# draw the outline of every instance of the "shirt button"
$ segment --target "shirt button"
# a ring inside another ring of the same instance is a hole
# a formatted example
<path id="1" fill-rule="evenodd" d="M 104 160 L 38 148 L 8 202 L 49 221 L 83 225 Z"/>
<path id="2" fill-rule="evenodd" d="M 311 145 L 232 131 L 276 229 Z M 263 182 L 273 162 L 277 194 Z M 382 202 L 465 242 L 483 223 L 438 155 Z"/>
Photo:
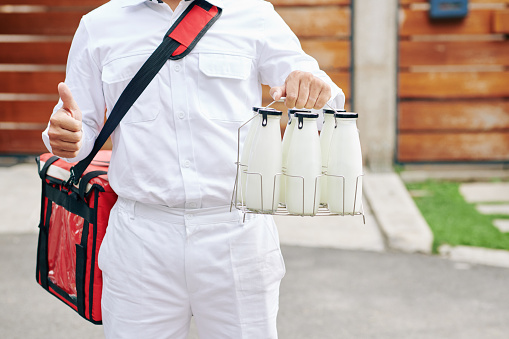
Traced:
<path id="1" fill-rule="evenodd" d="M 185 160 L 187 161 L 184 161 L 183 165 L 185 168 L 189 168 L 191 166 L 191 162 L 189 160 Z"/>
<path id="2" fill-rule="evenodd" d="M 185 117 L 185 113 L 181 111 L 179 112 L 178 113 L 178 118 L 180 119 L 184 119 Z"/>
<path id="3" fill-rule="evenodd" d="M 174 69 L 177 73 L 178 72 L 181 70 L 181 66 L 177 64 L 178 65 L 175 65 Z"/>
<path id="4" fill-rule="evenodd" d="M 190 214 L 186 214 L 185 217 L 186 220 L 190 220 L 193 219 L 194 215 Z"/>
<path id="5" fill-rule="evenodd" d="M 187 204 L 188 208 L 196 208 L 197 206 L 197 204 L 193 202 L 194 203 L 189 203 Z"/>

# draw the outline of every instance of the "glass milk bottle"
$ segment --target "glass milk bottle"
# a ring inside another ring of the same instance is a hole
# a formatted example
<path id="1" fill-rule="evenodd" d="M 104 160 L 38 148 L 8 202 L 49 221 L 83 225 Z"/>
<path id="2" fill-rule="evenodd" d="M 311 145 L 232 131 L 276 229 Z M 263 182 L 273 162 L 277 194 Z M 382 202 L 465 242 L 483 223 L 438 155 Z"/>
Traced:
<path id="1" fill-rule="evenodd" d="M 294 128 L 295 127 L 294 118 L 293 119 L 294 113 L 299 110 L 290 109 L 288 112 L 288 123 L 285 130 L 283 137 L 282 146 L 282 173 L 286 173 L 288 155 L 288 151 L 290 146 Z M 286 205 L 286 177 L 282 175 L 280 182 L 281 183 L 280 188 L 280 202 Z"/>
<path id="2" fill-rule="evenodd" d="M 280 127 L 280 123 L 282 112 L 277 110 L 268 108 L 258 110 L 259 117 L 257 121 L 259 125 L 254 136 L 247 165 L 246 182 L 246 205 L 248 209 L 263 212 L 270 213 L 276 210 L 279 202 L 279 196 L 280 180 L 282 168 L 282 147 Z"/>
<path id="3" fill-rule="evenodd" d="M 361 149 L 359 135 L 356 123 L 358 117 L 358 113 L 345 113 L 335 113 L 337 126 L 333 134 L 329 155 L 328 166 L 328 207 L 331 213 L 348 214 L 360 213 L 362 206 L 362 175 L 363 173 Z M 344 176 L 344 179 L 336 176 Z"/>
<path id="4" fill-rule="evenodd" d="M 320 143 L 316 121 L 319 115 L 306 111 L 302 110 L 294 114 L 295 125 L 290 146 L 288 151 L 286 185 L 286 207 L 289 213 L 301 215 L 314 215 L 318 210 L 320 199 L 320 179 L 316 180 L 321 176 L 321 156 Z"/>
<path id="5" fill-rule="evenodd" d="M 324 109 L 323 112 L 324 117 L 324 121 L 320 135 L 320 143 L 322 158 L 322 173 L 325 174 L 327 173 L 327 167 L 329 155 L 329 149 L 336 123 L 335 120 L 335 113 L 340 112 L 345 112 L 342 110 L 338 110 L 338 111 L 330 109 Z M 327 177 L 323 176 L 321 179 L 321 193 L 320 204 L 327 204 Z"/>
<path id="6" fill-rule="evenodd" d="M 257 112 L 261 109 L 258 107 L 253 107 L 253 111 L 256 115 L 254 117 L 249 123 L 249 127 L 247 135 L 245 139 L 241 154 L 240 163 L 238 169 L 239 169 L 237 187 L 237 201 L 241 203 L 245 203 L 246 185 L 246 177 L 247 165 L 251 149 L 252 143 L 258 127 L 260 124 L 260 116 Z"/>

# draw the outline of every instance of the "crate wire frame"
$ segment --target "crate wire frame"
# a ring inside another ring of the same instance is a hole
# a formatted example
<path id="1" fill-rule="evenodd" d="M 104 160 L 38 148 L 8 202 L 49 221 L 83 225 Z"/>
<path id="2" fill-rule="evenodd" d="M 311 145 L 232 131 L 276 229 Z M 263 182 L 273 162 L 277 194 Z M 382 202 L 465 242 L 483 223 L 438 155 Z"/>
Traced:
<path id="1" fill-rule="evenodd" d="M 264 209 L 263 202 L 263 177 L 261 173 L 247 171 L 247 166 L 240 163 L 240 139 L 241 129 L 251 122 L 258 114 L 257 113 L 238 128 L 237 162 L 235 162 L 237 168 L 232 197 L 230 211 L 234 208 L 243 212 L 245 221 L 246 214 L 266 214 L 284 216 L 305 216 L 305 178 L 301 176 L 295 176 L 284 173 L 278 173 L 274 175 L 273 182 L 272 205 L 271 209 Z M 348 215 L 353 216 L 362 215 L 364 225 L 366 222 L 362 199 L 360 202 L 360 211 L 355 213 L 359 186 L 359 181 L 364 175 L 363 173 L 356 178 L 356 183 L 352 213 L 345 213 L 345 177 L 340 175 L 332 175 L 325 172 L 315 178 L 313 208 L 313 212 L 311 216 L 344 216 Z M 302 189 L 303 193 L 302 200 L 303 205 L 302 210 L 302 214 L 295 214 L 288 211 L 285 204 L 281 203 L 275 203 L 276 199 L 276 186 L 278 182 L 277 177 L 284 177 L 291 178 L 298 178 L 302 179 Z M 316 208 L 317 191 L 319 180 L 324 177 L 332 177 L 341 178 L 343 182 L 343 208 L 342 213 L 333 213 L 329 210 L 327 205 L 318 204 L 318 210 Z M 248 176 L 260 176 L 260 202 L 261 210 L 254 210 L 247 208 L 245 201 L 245 193 L 241 184 L 241 175 L 246 174 L 246 181 Z M 274 102 L 266 107 L 270 107 Z"/>

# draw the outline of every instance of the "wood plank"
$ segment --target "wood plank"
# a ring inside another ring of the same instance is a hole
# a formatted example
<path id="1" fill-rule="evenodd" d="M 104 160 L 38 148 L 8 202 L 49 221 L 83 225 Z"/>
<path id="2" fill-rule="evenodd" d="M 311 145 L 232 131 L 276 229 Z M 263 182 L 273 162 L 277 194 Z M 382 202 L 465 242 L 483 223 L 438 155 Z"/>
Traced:
<path id="1" fill-rule="evenodd" d="M 0 101 L 0 122 L 36 123 L 47 123 L 49 119 L 54 107 L 58 103 L 55 101 Z"/>
<path id="2" fill-rule="evenodd" d="M 8 154 L 17 155 L 23 154 L 30 155 L 36 155 L 48 152 L 42 140 L 41 134 L 44 128 L 40 129 L 16 130 L 0 130 L 0 155 L 10 155 Z M 102 148 L 104 150 L 112 150 L 112 145 L 111 139 L 110 137 Z"/>
<path id="3" fill-rule="evenodd" d="M 74 35 L 82 16 L 88 12 L 86 11 L 78 11 L 76 12 L 69 12 L 61 13 L 57 12 L 37 13 L 0 13 L 0 34 L 18 34 L 41 35 Z"/>
<path id="4" fill-rule="evenodd" d="M 486 3 L 490 4 L 501 3 L 509 4 L 509 0 L 469 0 L 470 3 Z M 430 0 L 400 0 L 400 5 L 418 4 L 425 3 L 429 3 Z"/>
<path id="5" fill-rule="evenodd" d="M 0 93 L 26 93 L 49 94 L 55 94 L 58 83 L 65 80 L 65 72 L 0 72 Z M 328 74 L 334 82 L 344 91 L 347 98 L 350 98 L 350 74 L 345 72 L 333 73 Z"/>
<path id="6" fill-rule="evenodd" d="M 42 94 L 53 94 L 57 93 L 57 87 L 58 83 L 65 80 L 65 72 L 0 72 L 0 93 L 19 93 Z"/>
<path id="7" fill-rule="evenodd" d="M 494 10 L 471 10 L 466 18 L 457 20 L 438 20 L 432 21 L 429 17 L 428 11 L 416 10 L 409 10 L 405 9 L 400 11 L 400 24 L 399 36 L 423 35 L 444 34 L 492 34 L 491 21 Z"/>
<path id="8" fill-rule="evenodd" d="M 509 65 L 509 43 L 506 41 L 437 41 L 433 42 L 415 41 L 399 41 L 399 67 L 406 67 L 422 65 Z"/>
<path id="9" fill-rule="evenodd" d="M 32 42 L 28 43 L 0 43 L 0 63 L 15 64 L 42 64 L 46 65 L 51 64 L 66 64 L 67 60 L 67 56 L 70 48 L 71 42 Z"/>
<path id="10" fill-rule="evenodd" d="M 398 161 L 403 162 L 426 162 L 461 161 L 509 161 L 509 131 L 507 132 L 479 133 L 430 134 L 400 134 L 398 138 Z"/>
<path id="11" fill-rule="evenodd" d="M 0 130 L 0 154 L 6 155 L 7 154 L 39 154 L 47 152 L 47 150 L 42 140 L 41 134 L 43 130 Z"/>
<path id="12" fill-rule="evenodd" d="M 273 5 L 278 6 L 308 6 L 329 5 L 349 5 L 351 4 L 351 0 L 269 0 Z"/>
<path id="13" fill-rule="evenodd" d="M 340 37 L 347 38 L 350 34 L 350 8 L 328 7 L 318 7 L 314 8 L 298 7 L 278 7 L 277 11 L 297 36 L 305 38 L 308 37 Z"/>
<path id="14" fill-rule="evenodd" d="M 350 73 L 342 72 L 338 73 L 334 73 L 332 72 L 328 74 L 333 82 L 340 87 L 343 91 L 347 100 L 351 98 L 351 92 Z"/>
<path id="15" fill-rule="evenodd" d="M 350 9 L 337 7 L 281 7 L 277 9 L 279 13 L 297 35 L 304 37 L 345 37 L 350 35 Z M 65 12 L 65 15 L 58 12 L 36 13 L 0 13 L 0 34 L 23 34 L 46 35 L 73 35 L 78 25 L 81 18 L 88 11 L 77 11 L 75 12 Z"/>
<path id="16" fill-rule="evenodd" d="M 450 98 L 494 98 L 509 97 L 509 72 L 447 72 L 409 73 L 400 72 L 399 77 L 399 98 L 414 98 L 418 99 L 427 98 L 438 98 L 443 99 Z"/>
<path id="17" fill-rule="evenodd" d="M 14 5 L 32 5 L 55 6 L 74 6 L 79 5 L 80 7 L 85 6 L 92 6 L 97 7 L 109 1 L 105 0 L 79 0 L 79 2 L 75 0 L 19 0 L 21 1 L 15 0 L 0 0 L 0 5 L 7 5 L 5 4 Z"/>
<path id="18" fill-rule="evenodd" d="M 509 101 L 495 100 L 487 101 L 448 101 L 444 102 L 420 101 L 400 102 L 399 106 L 398 123 L 399 132 L 428 131 L 481 131 L 509 129 Z"/>
<path id="19" fill-rule="evenodd" d="M 333 70 L 339 68 L 348 68 L 351 66 L 350 59 L 351 52 L 350 47 L 350 41 L 337 41 L 331 40 L 327 41 L 317 40 L 309 40 L 303 39 L 301 42 L 302 47 L 305 52 L 315 58 L 318 62 L 320 66 L 324 71 Z"/>
<path id="20" fill-rule="evenodd" d="M 270 0 L 271 3 L 278 6 L 305 6 L 328 5 L 350 5 L 352 0 Z M 35 5 L 58 6 L 74 6 L 77 4 L 76 0 L 24 0 L 20 1 L 12 0 L 0 0 L 0 5 L 8 4 L 15 5 Z M 100 6 L 108 1 L 102 0 L 79 0 L 79 6 Z"/>
<path id="21" fill-rule="evenodd" d="M 271 3 L 278 6 L 304 6 L 327 5 L 350 5 L 352 0 L 270 0 Z M 13 5 L 35 5 L 58 6 L 74 6 L 77 4 L 76 0 L 24 0 L 20 1 L 12 0 L 0 0 L 0 5 L 10 4 Z M 79 0 L 79 6 L 99 6 L 107 2 L 106 0 Z"/>
<path id="22" fill-rule="evenodd" d="M 507 11 L 498 11 L 494 13 L 493 22 L 493 33 L 496 33 L 509 34 L 509 10 L 505 10 Z"/>

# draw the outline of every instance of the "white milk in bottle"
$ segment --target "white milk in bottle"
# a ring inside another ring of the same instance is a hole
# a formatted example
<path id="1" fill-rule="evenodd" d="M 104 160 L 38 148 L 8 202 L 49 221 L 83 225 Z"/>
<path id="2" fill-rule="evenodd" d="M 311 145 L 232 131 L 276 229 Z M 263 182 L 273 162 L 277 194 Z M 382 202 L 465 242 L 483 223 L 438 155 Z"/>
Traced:
<path id="1" fill-rule="evenodd" d="M 286 173 L 287 166 L 288 152 L 291 142 L 293 132 L 295 125 L 293 116 L 296 110 L 289 109 L 288 112 L 288 123 L 285 130 L 283 137 L 282 146 L 282 173 Z M 281 183 L 280 188 L 280 201 L 282 204 L 286 204 L 286 177 L 282 175 L 280 182 Z"/>
<path id="2" fill-rule="evenodd" d="M 329 150 L 332 138 L 333 132 L 335 128 L 335 113 L 340 112 L 345 112 L 342 110 L 323 109 L 324 122 L 322 128 L 320 135 L 320 143 L 322 158 L 322 173 L 325 174 L 327 173 L 327 169 L 329 154 Z M 321 193 L 320 204 L 327 204 L 327 196 L 328 192 L 327 187 L 327 177 L 323 176 L 321 179 Z"/>
<path id="3" fill-rule="evenodd" d="M 316 121 L 319 115 L 307 110 L 299 110 L 294 113 L 295 125 L 288 153 L 286 183 L 286 207 L 289 213 L 301 215 L 314 215 L 318 210 L 320 199 L 320 192 L 321 156 L 320 143 Z"/>
<path id="4" fill-rule="evenodd" d="M 328 207 L 331 213 L 348 214 L 360 213 L 362 208 L 362 175 L 363 173 L 361 149 L 359 135 L 356 123 L 358 117 L 357 113 L 344 112 L 335 114 L 337 126 L 334 131 L 329 152 L 328 169 Z M 340 176 L 344 176 L 344 180 Z"/>
<path id="5" fill-rule="evenodd" d="M 259 121 L 260 117 L 258 113 L 260 109 L 259 107 L 253 107 L 253 111 L 256 115 L 248 124 L 248 132 L 244 142 L 240 159 L 240 163 L 238 168 L 239 172 L 237 178 L 237 202 L 245 204 L 246 198 L 246 177 L 247 165 L 250 153 L 253 140 L 260 123 Z"/>
<path id="6" fill-rule="evenodd" d="M 276 210 L 278 206 L 279 198 L 280 179 L 282 168 L 282 146 L 280 128 L 280 123 L 282 112 L 270 108 L 265 109 L 259 109 L 258 113 L 259 117 L 257 121 L 259 125 L 253 139 L 249 159 L 247 164 L 246 183 L 246 204 L 248 209 L 261 212 L 270 213 Z"/>

